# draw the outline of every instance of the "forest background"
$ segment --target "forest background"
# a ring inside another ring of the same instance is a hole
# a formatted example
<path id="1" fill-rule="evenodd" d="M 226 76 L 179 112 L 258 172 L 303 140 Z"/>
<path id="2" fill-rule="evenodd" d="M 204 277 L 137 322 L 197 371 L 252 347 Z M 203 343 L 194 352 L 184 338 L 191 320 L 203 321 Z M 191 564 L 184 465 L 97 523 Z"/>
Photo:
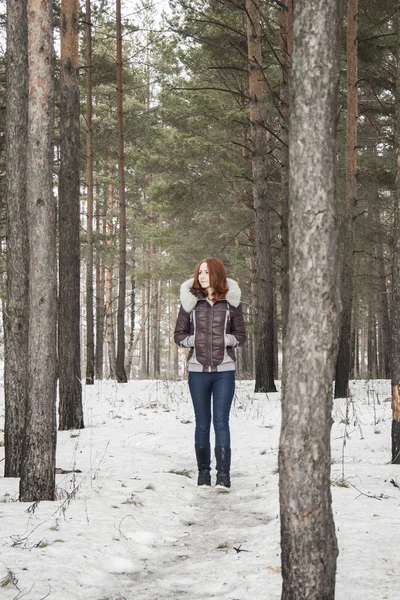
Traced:
<path id="1" fill-rule="evenodd" d="M 260 2 L 262 52 L 260 65 L 263 78 L 263 131 L 265 135 L 264 205 L 255 209 L 253 193 L 248 41 L 246 4 L 238 1 L 172 1 L 163 13 L 164 3 L 146 1 L 126 4 L 122 11 L 123 134 L 126 219 L 126 305 L 124 309 L 125 367 L 128 377 L 181 377 L 185 362 L 173 343 L 172 334 L 179 302 L 179 284 L 191 275 L 195 264 L 206 256 L 218 256 L 241 286 L 250 342 L 239 352 L 239 376 L 255 377 L 255 346 L 257 304 L 264 295 L 257 273 L 257 221 L 266 217 L 270 233 L 267 248 L 260 249 L 272 267 L 267 274 L 272 306 L 267 309 L 269 337 L 273 337 L 273 349 L 267 352 L 276 379 L 279 375 L 287 296 L 287 90 L 290 55 L 290 28 L 284 2 Z M 390 377 L 390 311 L 394 199 L 396 166 L 394 155 L 395 62 L 397 31 L 395 20 L 396 2 L 368 0 L 358 7 L 357 58 L 357 92 L 356 195 L 351 217 L 354 224 L 353 249 L 345 248 L 348 164 L 350 150 L 346 143 L 346 120 L 350 98 L 347 91 L 346 17 L 343 24 L 337 158 L 337 209 L 342 226 L 341 253 L 354 255 L 354 265 L 349 268 L 352 290 L 351 377 Z M 80 153 L 80 231 L 82 371 L 90 379 L 117 378 L 116 327 L 120 281 L 119 264 L 121 203 L 118 155 L 119 131 L 117 108 L 117 37 L 115 3 L 93 2 L 91 8 L 91 65 L 88 61 L 88 28 L 85 7 L 81 6 L 79 17 Z M 54 193 L 58 193 L 60 161 L 60 57 L 55 59 Z M 56 50 L 60 45 L 59 23 L 60 5 L 54 4 Z M 5 179 L 3 175 L 3 269 L 5 273 Z M 87 80 L 90 72 L 92 89 L 91 125 L 88 121 Z M 2 110 L 2 128 L 5 132 L 5 114 Z M 270 375 L 267 387 L 273 388 Z"/>
<path id="2" fill-rule="evenodd" d="M 393 1 L 305 0 L 299 3 L 255 0 L 171 0 L 165 15 L 149 0 L 128 5 L 62 0 L 60 5 L 49 0 L 8 0 L 5 18 L 7 38 L 3 121 L 4 137 L 4 283 L 3 287 L 4 359 L 4 477 L 20 478 L 19 501 L 56 500 L 56 431 L 84 429 L 82 386 L 108 377 L 123 385 L 131 378 L 178 379 L 184 374 L 184 362 L 172 340 L 181 282 L 192 274 L 195 263 L 211 255 L 221 258 L 240 285 L 249 341 L 238 354 L 238 376 L 254 379 L 254 392 L 274 392 L 282 370 L 282 421 L 279 456 L 283 598 L 290 600 L 306 597 L 311 586 L 315 598 L 333 598 L 337 551 L 330 491 L 332 402 L 332 379 L 336 398 L 350 397 L 349 379 L 355 377 L 392 379 L 392 463 L 400 464 L 400 75 L 400 4 Z"/>

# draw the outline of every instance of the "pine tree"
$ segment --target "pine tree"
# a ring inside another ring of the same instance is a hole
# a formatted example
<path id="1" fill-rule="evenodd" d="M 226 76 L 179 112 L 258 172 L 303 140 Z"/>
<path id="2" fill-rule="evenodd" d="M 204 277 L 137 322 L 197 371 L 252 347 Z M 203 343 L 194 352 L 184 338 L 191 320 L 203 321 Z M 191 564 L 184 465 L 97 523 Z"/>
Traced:
<path id="1" fill-rule="evenodd" d="M 86 204 L 87 208 L 87 247 L 86 270 L 86 383 L 90 385 L 94 383 L 94 326 L 93 303 L 93 215 L 94 190 L 93 171 L 94 167 L 93 146 L 93 96 L 92 92 L 93 68 L 92 43 L 92 21 L 91 0 L 86 0 L 85 30 L 86 32 L 86 76 L 85 80 L 86 104 L 86 178 L 87 200 Z"/>
<path id="2" fill-rule="evenodd" d="M 118 299 L 117 328 L 117 348 L 116 373 L 118 382 L 123 383 L 127 383 L 127 378 L 125 370 L 125 317 L 126 295 L 126 210 L 125 187 L 125 158 L 124 135 L 123 100 L 123 69 L 122 46 L 121 0 L 116 0 L 116 34 L 117 38 L 116 61 L 117 97 L 116 99 L 117 111 L 117 119 L 118 127 L 117 131 L 118 147 L 119 213 L 119 276 Z"/>
<path id="3" fill-rule="evenodd" d="M 28 275 L 29 265 L 27 221 L 27 191 L 26 186 L 27 150 L 26 145 L 28 122 L 28 37 L 27 4 L 25 0 L 18 2 L 9 1 L 7 5 L 7 74 L 6 129 L 7 173 L 6 206 L 7 230 L 7 300 L 5 317 L 5 370 L 4 374 L 5 394 L 5 422 L 4 429 L 5 461 L 4 476 L 9 477 L 19 477 L 24 434 L 26 406 L 29 382 L 27 365 L 28 353 L 29 301 L 28 297 L 29 285 Z"/>
<path id="4" fill-rule="evenodd" d="M 290 180 L 290 221 L 289 234 L 290 262 L 289 279 L 290 285 L 289 316 L 285 342 L 282 407 L 282 424 L 279 453 L 281 532 L 283 589 L 282 600 L 333 600 L 335 593 L 336 558 L 338 552 L 332 513 L 330 483 L 330 441 L 332 398 L 332 381 L 336 354 L 338 295 L 337 221 L 335 212 L 335 184 L 337 96 L 339 69 L 340 0 L 307 0 L 294 4 L 292 72 L 290 110 L 289 170 Z"/>
<path id="5" fill-rule="evenodd" d="M 249 83 L 249 100 L 250 134 L 252 149 L 252 189 L 255 218 L 255 244 L 256 284 L 257 294 L 255 328 L 255 392 L 275 392 L 274 373 L 274 337 L 273 300 L 274 296 L 272 270 L 271 227 L 270 216 L 270 208 L 268 203 L 267 168 L 267 149 L 263 94 L 264 80 L 262 62 L 262 44 L 260 4 L 258 0 L 246 0 Z"/>
<path id="6" fill-rule="evenodd" d="M 50 1 L 28 0 L 28 36 L 29 90 L 27 161 L 27 196 L 29 252 L 29 329 L 28 364 L 29 388 L 20 484 L 20 501 L 55 500 L 55 465 L 56 431 L 55 405 L 56 401 L 56 328 L 57 306 L 56 275 L 56 204 L 53 195 L 53 84 L 52 5 Z"/>
<path id="7" fill-rule="evenodd" d="M 396 464 L 400 464 L 400 3 L 398 3 L 397 14 L 398 33 L 397 48 L 396 95 L 396 110 L 395 114 L 396 118 L 395 129 L 395 153 L 397 165 L 396 193 L 394 205 L 393 257 L 392 276 L 392 334 L 391 338 L 392 364 L 392 442 L 391 446 L 392 452 L 392 463 Z"/>
<path id="8" fill-rule="evenodd" d="M 350 375 L 351 355 L 351 330 L 353 299 L 354 281 L 355 224 L 355 212 L 357 196 L 357 127 L 358 115 L 357 64 L 358 32 L 357 23 L 358 0 L 348 0 L 347 23 L 347 114 L 346 123 L 347 127 L 346 146 L 346 213 L 344 219 L 344 243 L 341 282 L 342 306 L 339 344 L 335 380 L 335 397 L 346 397 L 349 392 L 348 388 Z"/>
<path id="9" fill-rule="evenodd" d="M 83 420 L 80 355 L 80 166 L 79 90 L 78 75 L 78 0 L 61 0 L 61 74 L 60 97 L 60 151 L 59 198 L 59 268 L 58 355 L 59 377 L 59 430 L 83 428 Z"/>

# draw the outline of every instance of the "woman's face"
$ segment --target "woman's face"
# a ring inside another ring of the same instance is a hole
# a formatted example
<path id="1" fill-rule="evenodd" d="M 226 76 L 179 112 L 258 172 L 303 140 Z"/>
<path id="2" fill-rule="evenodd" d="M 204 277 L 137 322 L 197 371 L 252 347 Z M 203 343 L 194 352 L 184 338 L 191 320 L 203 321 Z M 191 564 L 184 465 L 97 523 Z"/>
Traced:
<path id="1" fill-rule="evenodd" d="M 203 289 L 206 289 L 210 287 L 210 278 L 208 270 L 207 263 L 203 262 L 200 266 L 198 278 L 200 284 Z"/>

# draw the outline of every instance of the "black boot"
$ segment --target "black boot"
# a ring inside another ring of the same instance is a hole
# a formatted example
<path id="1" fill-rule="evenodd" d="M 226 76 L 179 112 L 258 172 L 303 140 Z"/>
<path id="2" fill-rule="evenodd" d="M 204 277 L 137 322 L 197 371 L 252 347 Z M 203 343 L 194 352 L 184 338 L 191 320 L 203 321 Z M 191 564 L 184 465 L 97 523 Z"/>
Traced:
<path id="1" fill-rule="evenodd" d="M 215 450 L 217 477 L 216 486 L 222 491 L 229 491 L 231 486 L 230 477 L 231 453 L 230 447 L 225 445 L 216 445 Z"/>
<path id="2" fill-rule="evenodd" d="M 210 445 L 202 446 L 197 446 L 196 444 L 195 449 L 198 468 L 198 479 L 197 486 L 211 486 L 210 465 L 211 456 L 210 449 Z"/>

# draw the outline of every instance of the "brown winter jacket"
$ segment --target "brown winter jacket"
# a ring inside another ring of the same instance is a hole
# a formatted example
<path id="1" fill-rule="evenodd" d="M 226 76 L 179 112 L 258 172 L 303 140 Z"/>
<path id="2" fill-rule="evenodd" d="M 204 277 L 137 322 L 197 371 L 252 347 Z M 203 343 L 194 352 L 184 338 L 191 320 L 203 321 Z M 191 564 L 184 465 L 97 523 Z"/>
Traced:
<path id="1" fill-rule="evenodd" d="M 238 285 L 234 280 L 228 279 L 229 290 L 225 299 L 218 300 L 212 305 L 200 294 L 194 295 L 191 290 L 193 279 L 185 282 L 181 287 L 181 304 L 175 328 L 174 337 L 176 344 L 182 347 L 190 348 L 188 359 L 188 371 L 222 371 L 235 369 L 235 346 L 243 345 L 246 340 L 245 328 L 240 300 L 241 291 Z"/>

